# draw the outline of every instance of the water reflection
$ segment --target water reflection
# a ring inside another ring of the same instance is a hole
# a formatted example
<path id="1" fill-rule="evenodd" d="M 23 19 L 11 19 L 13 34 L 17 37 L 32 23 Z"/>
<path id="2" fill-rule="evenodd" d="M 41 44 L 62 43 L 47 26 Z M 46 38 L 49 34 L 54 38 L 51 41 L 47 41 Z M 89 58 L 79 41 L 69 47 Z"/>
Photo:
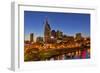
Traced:
<path id="1" fill-rule="evenodd" d="M 90 49 L 83 49 L 85 50 L 81 50 L 73 52 L 60 55 L 56 56 L 53 57 L 48 60 L 61 60 L 74 59 L 86 59 L 90 58 Z"/>

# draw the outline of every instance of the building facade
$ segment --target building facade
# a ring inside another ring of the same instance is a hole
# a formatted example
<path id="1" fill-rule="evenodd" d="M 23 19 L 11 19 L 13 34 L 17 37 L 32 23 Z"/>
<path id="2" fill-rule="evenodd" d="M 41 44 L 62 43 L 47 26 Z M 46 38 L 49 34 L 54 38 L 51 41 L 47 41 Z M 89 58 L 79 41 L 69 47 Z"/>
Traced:
<path id="1" fill-rule="evenodd" d="M 30 33 L 30 42 L 34 42 L 34 34 L 32 33 Z"/>
<path id="2" fill-rule="evenodd" d="M 45 43 L 49 43 L 51 36 L 51 28 L 48 22 L 47 17 L 46 20 L 44 28 L 44 41 Z"/>

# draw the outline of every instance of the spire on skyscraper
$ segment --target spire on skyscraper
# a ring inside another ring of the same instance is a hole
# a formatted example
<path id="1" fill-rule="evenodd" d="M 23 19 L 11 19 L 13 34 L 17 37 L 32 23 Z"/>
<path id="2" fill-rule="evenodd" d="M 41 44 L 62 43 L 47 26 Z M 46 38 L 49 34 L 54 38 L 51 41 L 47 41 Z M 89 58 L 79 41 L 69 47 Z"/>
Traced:
<path id="1" fill-rule="evenodd" d="M 50 40 L 51 34 L 51 28 L 48 22 L 48 18 L 46 17 L 44 29 L 44 38 L 45 42 L 48 42 L 49 38 Z"/>
<path id="2" fill-rule="evenodd" d="M 46 15 L 46 24 L 48 24 L 48 17 Z"/>

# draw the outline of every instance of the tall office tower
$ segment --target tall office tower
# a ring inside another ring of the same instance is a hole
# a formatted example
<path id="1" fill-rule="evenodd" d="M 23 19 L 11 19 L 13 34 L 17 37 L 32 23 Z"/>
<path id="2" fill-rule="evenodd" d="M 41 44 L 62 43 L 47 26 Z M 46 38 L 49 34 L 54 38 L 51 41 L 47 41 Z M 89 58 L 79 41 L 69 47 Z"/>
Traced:
<path id="1" fill-rule="evenodd" d="M 45 43 L 48 43 L 51 37 L 51 28 L 48 22 L 47 17 L 46 19 L 44 29 L 44 39 Z"/>
<path id="2" fill-rule="evenodd" d="M 32 33 L 30 33 L 30 42 L 34 42 L 34 34 Z"/>

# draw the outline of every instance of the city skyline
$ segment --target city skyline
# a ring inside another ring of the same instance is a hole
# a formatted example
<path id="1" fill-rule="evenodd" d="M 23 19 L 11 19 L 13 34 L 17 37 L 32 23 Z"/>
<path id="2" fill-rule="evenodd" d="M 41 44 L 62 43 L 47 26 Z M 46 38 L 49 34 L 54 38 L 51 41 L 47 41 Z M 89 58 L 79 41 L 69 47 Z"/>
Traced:
<path id="1" fill-rule="evenodd" d="M 89 36 L 90 36 L 90 14 L 86 14 L 74 13 L 65 13 L 49 12 L 44 12 L 24 11 L 24 28 L 25 40 L 29 40 L 29 35 L 30 33 L 34 33 L 35 37 L 42 36 L 43 38 L 44 32 L 44 27 L 46 19 L 47 16 L 48 20 L 48 24 L 49 23 L 52 30 L 57 30 L 55 31 L 59 30 L 63 32 L 64 34 L 73 36 L 77 33 L 82 33 L 82 35 Z"/>

